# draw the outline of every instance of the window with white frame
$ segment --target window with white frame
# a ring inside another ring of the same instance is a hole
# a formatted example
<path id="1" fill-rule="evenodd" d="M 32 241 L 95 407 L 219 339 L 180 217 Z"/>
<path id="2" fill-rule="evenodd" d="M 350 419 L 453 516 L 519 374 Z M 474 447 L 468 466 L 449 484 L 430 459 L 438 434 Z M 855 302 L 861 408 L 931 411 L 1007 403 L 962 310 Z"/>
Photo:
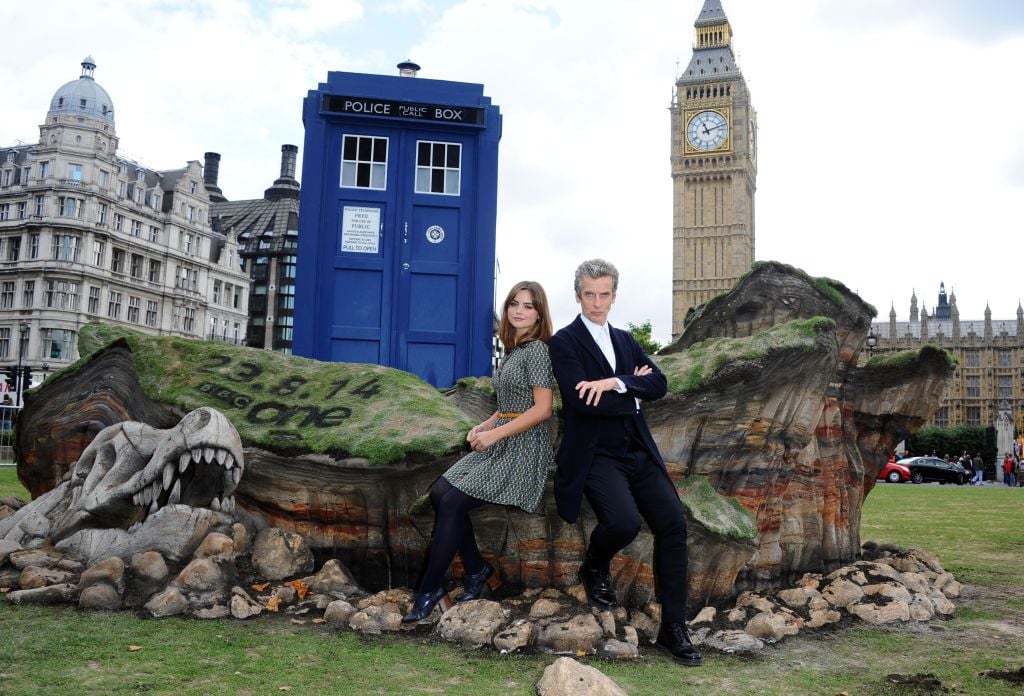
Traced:
<path id="1" fill-rule="evenodd" d="M 1012 379 L 1012 375 L 997 375 L 998 398 L 1003 399 L 1013 399 Z"/>
<path id="2" fill-rule="evenodd" d="M 129 268 L 129 273 L 132 278 L 141 280 L 143 276 L 144 258 L 141 254 L 131 254 Z"/>
<path id="3" fill-rule="evenodd" d="M 97 224 L 105 224 L 107 213 L 108 208 L 106 204 L 102 203 L 97 203 Z"/>
<path id="4" fill-rule="evenodd" d="M 80 237 L 74 235 L 64 234 L 55 234 L 52 239 L 52 260 L 68 262 L 77 262 L 79 258 Z"/>
<path id="5" fill-rule="evenodd" d="M 173 309 L 172 322 L 172 328 L 175 330 L 179 330 L 181 325 L 181 320 L 183 309 L 183 307 L 179 305 L 175 305 Z"/>
<path id="6" fill-rule="evenodd" d="M 189 333 L 195 333 L 195 308 L 188 307 L 184 308 L 182 324 L 182 331 Z"/>
<path id="7" fill-rule="evenodd" d="M 141 221 L 137 220 L 132 220 L 131 223 L 130 234 L 134 237 L 141 237 L 141 229 L 142 225 Z"/>
<path id="8" fill-rule="evenodd" d="M 132 296 L 129 296 L 129 300 L 127 312 L 127 321 L 133 323 L 139 323 L 140 310 L 141 306 L 141 298 Z"/>
<path id="9" fill-rule="evenodd" d="M 84 201 L 73 197 L 60 196 L 58 199 L 58 214 L 67 217 L 81 218 L 84 206 Z"/>
<path id="10" fill-rule="evenodd" d="M 387 168 L 388 138 L 368 136 L 343 135 L 341 186 L 348 188 L 365 188 L 379 190 L 386 190 Z"/>
<path id="11" fill-rule="evenodd" d="M 27 201 L 19 201 L 17 204 L 17 215 L 18 219 L 25 219 L 27 214 Z"/>
<path id="12" fill-rule="evenodd" d="M 75 332 L 64 329 L 43 328 L 41 332 L 41 342 L 40 359 L 47 359 L 70 360 L 73 355 L 73 348 L 75 340 Z"/>
<path id="13" fill-rule="evenodd" d="M 153 283 L 158 283 L 161 279 L 161 262 L 150 258 L 148 272 L 148 282 Z"/>
<path id="14" fill-rule="evenodd" d="M 150 225 L 149 230 L 149 241 L 155 243 L 159 243 L 160 239 L 160 227 Z"/>
<path id="15" fill-rule="evenodd" d="M 44 281 L 44 301 L 46 307 L 54 309 L 63 309 L 78 310 L 78 283 L 63 279 L 48 279 Z"/>
<path id="16" fill-rule="evenodd" d="M 0 184 L 5 187 L 10 187 L 13 176 L 13 169 L 5 169 L 2 173 L 2 179 L 0 179 Z"/>
<path id="17" fill-rule="evenodd" d="M 10 203 L 2 203 L 0 206 L 0 220 L 8 220 L 10 216 Z"/>
<path id="18" fill-rule="evenodd" d="M 415 187 L 416 193 L 430 193 L 448 195 L 459 195 L 461 184 L 461 144 L 430 141 L 417 141 L 416 182 Z"/>
<path id="19" fill-rule="evenodd" d="M 218 319 L 215 317 L 210 317 L 210 338 L 214 340 L 217 336 L 218 328 Z"/>
<path id="20" fill-rule="evenodd" d="M 108 309 L 107 316 L 110 318 L 119 319 L 120 315 L 122 300 L 122 293 L 114 291 L 110 291 L 108 297 Z"/>
<path id="21" fill-rule="evenodd" d="M 40 251 L 40 234 L 31 234 L 29 238 L 30 243 L 29 246 L 29 259 L 38 259 Z"/>
<path id="22" fill-rule="evenodd" d="M 112 255 L 111 272 L 123 274 L 125 272 L 126 260 L 127 254 L 125 250 L 115 247 L 112 250 Z"/>
<path id="23" fill-rule="evenodd" d="M 972 398 L 980 397 L 980 376 L 968 376 L 966 379 L 966 393 L 967 397 Z"/>
<path id="24" fill-rule="evenodd" d="M 30 308 L 34 306 L 34 294 L 35 280 L 25 280 L 23 284 L 23 308 Z"/>
<path id="25" fill-rule="evenodd" d="M 966 425 L 981 425 L 981 406 L 968 406 L 966 409 Z"/>
<path id="26" fill-rule="evenodd" d="M 110 172 L 100 169 L 98 175 L 98 184 L 102 190 L 106 190 L 109 188 L 110 176 Z"/>
<path id="27" fill-rule="evenodd" d="M 76 163 L 68 163 L 68 179 L 81 183 L 83 167 L 82 164 Z"/>
<path id="28" fill-rule="evenodd" d="M 17 237 L 11 237 L 7 239 L 6 260 L 9 261 L 18 261 L 20 257 L 21 236 Z"/>
<path id="29" fill-rule="evenodd" d="M 121 213 L 114 213 L 113 218 L 113 229 L 116 231 L 122 231 L 123 227 L 124 217 Z"/>
<path id="30" fill-rule="evenodd" d="M 49 161 L 40 161 L 39 164 L 39 178 L 44 179 L 48 177 L 50 169 L 49 170 L 50 165 Z"/>
<path id="31" fill-rule="evenodd" d="M 95 240 L 93 242 L 93 265 L 97 267 L 101 267 L 104 265 L 105 257 L 105 243 L 101 241 Z"/>
<path id="32" fill-rule="evenodd" d="M 91 286 L 89 289 L 89 294 L 87 308 L 88 313 L 93 314 L 98 314 L 100 298 L 100 287 Z"/>
<path id="33" fill-rule="evenodd" d="M 35 213 L 34 213 L 37 217 L 41 217 L 44 213 L 45 199 L 45 195 L 37 195 L 34 197 L 35 205 Z"/>
<path id="34" fill-rule="evenodd" d="M 157 310 L 158 306 L 156 301 L 149 300 L 147 302 L 147 306 L 145 318 L 145 325 L 152 327 L 156 327 L 157 323 Z"/>
<path id="35" fill-rule="evenodd" d="M 212 301 L 215 304 L 221 304 L 222 284 L 220 280 L 215 280 L 213 284 L 213 288 Z"/>
<path id="36" fill-rule="evenodd" d="M 13 309 L 15 300 L 15 281 L 5 281 L 0 286 L 0 308 L 5 309 Z"/>
<path id="37" fill-rule="evenodd" d="M 241 308 L 241 296 L 242 291 L 240 286 L 236 286 L 233 288 L 232 299 L 232 307 L 237 309 Z"/>
<path id="38" fill-rule="evenodd" d="M 11 341 L 11 327 L 0 327 L 0 358 L 8 358 L 10 353 Z"/>
<path id="39" fill-rule="evenodd" d="M 195 239 L 193 234 L 182 231 L 180 234 L 180 250 L 186 254 L 191 255 L 193 248 Z"/>
<path id="40" fill-rule="evenodd" d="M 122 180 L 118 180 L 116 187 L 116 194 L 118 198 L 125 198 L 126 186 L 126 182 Z"/>

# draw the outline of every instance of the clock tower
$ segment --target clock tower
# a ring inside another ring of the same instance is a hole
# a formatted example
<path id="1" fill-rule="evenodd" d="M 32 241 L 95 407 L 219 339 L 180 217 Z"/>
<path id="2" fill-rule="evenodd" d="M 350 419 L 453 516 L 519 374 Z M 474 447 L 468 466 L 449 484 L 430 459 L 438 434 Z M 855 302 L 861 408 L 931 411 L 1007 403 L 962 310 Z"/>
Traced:
<path id="1" fill-rule="evenodd" d="M 671 172 L 673 180 L 673 253 L 672 340 L 681 334 L 687 314 L 699 305 L 731 289 L 737 280 L 749 270 L 754 260 L 754 200 L 756 185 L 756 114 L 732 50 L 732 29 L 719 0 L 705 0 L 694 26 L 696 34 L 692 57 L 686 69 L 677 77 L 671 109 Z"/>

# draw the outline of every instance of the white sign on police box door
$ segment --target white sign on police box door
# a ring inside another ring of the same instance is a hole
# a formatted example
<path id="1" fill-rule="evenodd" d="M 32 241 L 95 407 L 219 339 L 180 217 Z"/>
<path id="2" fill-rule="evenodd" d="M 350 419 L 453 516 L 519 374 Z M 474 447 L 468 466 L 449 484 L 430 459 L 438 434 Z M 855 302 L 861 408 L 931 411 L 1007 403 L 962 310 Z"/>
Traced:
<path id="1" fill-rule="evenodd" d="M 343 208 L 341 252 L 369 253 L 374 254 L 379 252 L 380 209 L 375 207 L 346 206 Z"/>

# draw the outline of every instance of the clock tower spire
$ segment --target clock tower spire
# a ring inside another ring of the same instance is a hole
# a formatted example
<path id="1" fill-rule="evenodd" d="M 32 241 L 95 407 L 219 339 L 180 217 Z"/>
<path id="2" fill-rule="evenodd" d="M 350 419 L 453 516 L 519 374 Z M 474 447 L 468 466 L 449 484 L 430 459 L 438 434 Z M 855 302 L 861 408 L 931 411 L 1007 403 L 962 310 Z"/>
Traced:
<path id="1" fill-rule="evenodd" d="M 671 173 L 673 180 L 673 276 L 672 339 L 679 337 L 688 314 L 704 302 L 729 290 L 754 262 L 754 195 L 756 187 L 756 116 L 748 90 L 732 51 L 732 27 L 719 0 L 705 0 L 696 22 L 692 57 L 686 69 L 677 77 L 671 107 Z"/>

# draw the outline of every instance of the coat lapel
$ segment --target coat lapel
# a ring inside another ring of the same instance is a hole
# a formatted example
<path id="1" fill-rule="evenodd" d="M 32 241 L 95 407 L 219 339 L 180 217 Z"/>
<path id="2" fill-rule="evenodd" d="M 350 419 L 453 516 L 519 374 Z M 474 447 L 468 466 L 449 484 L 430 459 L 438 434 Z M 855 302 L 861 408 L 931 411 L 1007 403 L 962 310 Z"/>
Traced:
<path id="1" fill-rule="evenodd" d="M 588 353 L 600 368 L 602 374 L 611 376 L 612 370 L 603 353 L 580 316 L 577 316 L 576 320 L 570 325 L 577 340 Z M 616 356 L 618 360 L 618 352 Z"/>

